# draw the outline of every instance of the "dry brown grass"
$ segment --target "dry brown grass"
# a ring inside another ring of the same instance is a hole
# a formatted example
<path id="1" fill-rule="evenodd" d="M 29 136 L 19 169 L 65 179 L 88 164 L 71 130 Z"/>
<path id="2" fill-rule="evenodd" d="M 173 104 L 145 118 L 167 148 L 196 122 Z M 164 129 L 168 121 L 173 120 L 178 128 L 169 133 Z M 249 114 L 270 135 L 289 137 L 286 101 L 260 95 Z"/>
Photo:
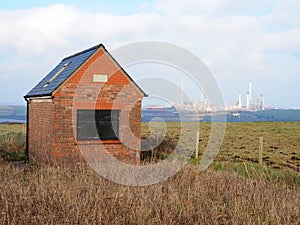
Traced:
<path id="1" fill-rule="evenodd" d="M 275 181 L 269 182 L 259 176 L 255 179 L 241 178 L 234 173 L 220 172 L 209 170 L 205 172 L 199 172 L 196 167 L 190 165 L 169 180 L 159 184 L 145 187 L 129 187 L 116 184 L 102 178 L 89 169 L 73 170 L 67 170 L 51 168 L 13 168 L 1 164 L 0 169 L 0 224 L 299 224 L 300 186 L 286 186 Z"/>
<path id="2" fill-rule="evenodd" d="M 45 167 L 27 166 L 23 168 L 16 168 L 0 162 L 0 224 L 209 224 L 300 224 L 300 191 L 299 178 L 290 173 L 276 175 L 268 173 L 274 169 L 267 170 L 263 167 L 256 167 L 256 161 L 246 159 L 248 154 L 250 159 L 257 159 L 257 144 L 256 137 L 263 135 L 265 139 L 265 157 L 270 156 L 269 160 L 282 168 L 297 171 L 297 162 L 288 159 L 292 156 L 299 156 L 299 123 L 262 123 L 252 124 L 229 124 L 222 149 L 217 159 L 231 163 L 236 162 L 238 167 L 231 168 L 231 164 L 214 164 L 206 172 L 200 172 L 196 166 L 188 165 L 180 172 L 165 182 L 145 187 L 129 187 L 116 184 L 109 181 L 87 168 L 72 170 Z M 209 135 L 210 124 L 200 124 L 201 132 L 200 150 L 204 148 Z M 172 122 L 167 134 L 171 139 L 165 144 L 176 143 L 178 132 L 178 125 Z M 5 129 L 0 130 L 0 134 L 5 135 Z M 254 163 L 249 166 L 244 163 L 247 161 Z M 15 133 L 21 127 L 13 127 Z M 295 146 L 289 151 L 286 146 Z"/>

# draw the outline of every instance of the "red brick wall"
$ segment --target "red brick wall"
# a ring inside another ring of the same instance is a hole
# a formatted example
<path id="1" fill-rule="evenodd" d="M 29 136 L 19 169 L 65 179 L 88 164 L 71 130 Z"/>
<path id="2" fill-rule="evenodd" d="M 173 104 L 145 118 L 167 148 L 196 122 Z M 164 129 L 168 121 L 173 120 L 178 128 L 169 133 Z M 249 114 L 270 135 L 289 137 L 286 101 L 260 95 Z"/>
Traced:
<path id="1" fill-rule="evenodd" d="M 42 103 L 31 108 L 30 114 L 33 119 L 30 123 L 31 130 L 29 137 L 32 142 L 38 141 L 35 138 L 42 124 L 34 120 L 40 121 L 46 115 L 50 116 L 47 125 L 51 131 L 43 130 L 46 134 L 40 134 L 38 135 L 48 137 L 46 145 L 40 144 L 31 145 L 29 149 L 31 155 L 35 155 L 35 161 L 45 162 L 42 158 L 47 150 L 50 155 L 51 162 L 55 164 L 66 164 L 84 161 L 79 150 L 86 151 L 92 148 L 100 151 L 101 147 L 105 147 L 111 154 L 120 160 L 132 163 L 139 163 L 139 157 L 136 156 L 136 151 L 140 149 L 140 140 L 141 130 L 140 126 L 141 118 L 141 101 L 143 96 L 137 88 L 118 68 L 104 52 L 100 50 L 54 93 L 53 103 L 51 103 L 51 115 L 39 112 L 45 112 L 40 108 L 43 108 Z M 76 115 L 77 109 L 116 109 L 121 111 L 120 116 L 120 140 L 117 144 L 116 141 L 76 141 Z M 93 74 L 103 74 L 108 75 L 108 81 L 105 83 L 93 81 Z M 41 147 L 43 152 L 38 152 Z"/>
<path id="2" fill-rule="evenodd" d="M 29 147 L 29 160 L 33 162 L 40 163 L 51 163 L 52 157 L 51 151 L 53 143 L 53 122 L 54 114 L 53 116 L 54 106 L 51 99 L 42 99 L 38 100 L 30 100 L 29 105 Z"/>

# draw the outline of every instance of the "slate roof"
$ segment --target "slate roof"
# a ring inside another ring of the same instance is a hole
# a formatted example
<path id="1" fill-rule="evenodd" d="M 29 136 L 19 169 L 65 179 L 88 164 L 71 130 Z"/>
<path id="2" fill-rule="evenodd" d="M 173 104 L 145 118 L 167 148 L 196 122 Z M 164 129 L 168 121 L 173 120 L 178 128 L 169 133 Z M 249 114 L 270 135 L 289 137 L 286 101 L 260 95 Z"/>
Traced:
<path id="1" fill-rule="evenodd" d="M 34 87 L 23 97 L 25 98 L 36 97 L 51 96 L 53 92 L 83 64 L 102 46 L 106 52 L 107 51 L 102 43 L 93 47 L 80 52 L 65 58 L 49 73 Z M 132 79 L 120 65 L 114 60 L 112 56 L 108 53 L 121 69 L 136 86 L 143 94 L 144 96 L 148 96 L 144 92 Z"/>

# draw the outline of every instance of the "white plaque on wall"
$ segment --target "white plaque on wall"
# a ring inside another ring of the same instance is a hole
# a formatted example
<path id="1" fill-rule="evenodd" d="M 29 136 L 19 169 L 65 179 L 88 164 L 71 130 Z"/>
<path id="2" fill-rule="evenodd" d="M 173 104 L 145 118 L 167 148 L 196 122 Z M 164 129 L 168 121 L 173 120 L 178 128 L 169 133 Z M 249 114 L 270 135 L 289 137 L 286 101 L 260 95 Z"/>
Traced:
<path id="1" fill-rule="evenodd" d="M 93 77 L 93 81 L 96 82 L 107 82 L 108 78 L 108 76 L 107 75 L 99 74 L 94 74 Z"/>

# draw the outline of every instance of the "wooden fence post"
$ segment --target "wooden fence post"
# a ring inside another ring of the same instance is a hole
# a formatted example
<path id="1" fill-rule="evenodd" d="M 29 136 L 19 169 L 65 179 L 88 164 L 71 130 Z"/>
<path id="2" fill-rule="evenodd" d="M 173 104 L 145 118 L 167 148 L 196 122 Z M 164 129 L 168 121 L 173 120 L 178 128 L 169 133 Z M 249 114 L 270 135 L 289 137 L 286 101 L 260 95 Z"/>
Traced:
<path id="1" fill-rule="evenodd" d="M 263 163 L 263 137 L 260 137 L 259 142 L 259 163 L 262 167 Z"/>
<path id="2" fill-rule="evenodd" d="M 198 153 L 199 141 L 200 133 L 198 130 L 196 138 L 196 143 L 195 156 L 196 160 L 198 157 Z"/>

